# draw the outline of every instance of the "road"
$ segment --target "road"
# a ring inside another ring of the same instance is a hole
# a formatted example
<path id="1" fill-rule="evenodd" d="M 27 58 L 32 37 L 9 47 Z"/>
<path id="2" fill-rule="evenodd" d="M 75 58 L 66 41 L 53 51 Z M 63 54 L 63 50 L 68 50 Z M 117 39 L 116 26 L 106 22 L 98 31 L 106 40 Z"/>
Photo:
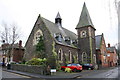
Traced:
<path id="1" fill-rule="evenodd" d="M 2 72 L 2 78 L 32 78 L 27 76 L 22 75 L 9 72 L 3 71 Z"/>
<path id="2" fill-rule="evenodd" d="M 39 78 L 34 78 L 27 76 L 18 74 L 11 72 L 1 70 L 2 78 L 2 80 L 46 80 L 44 79 L 39 79 L 41 78 L 37 79 Z M 1 80 L 1 79 L 0 78 L 0 80 Z"/>
<path id="3" fill-rule="evenodd" d="M 87 73 L 84 75 L 80 77 L 77 78 L 118 78 L 119 77 L 120 79 L 120 67 L 118 68 L 117 66 L 116 68 L 108 70 L 95 70 L 89 73 Z M 119 76 L 118 77 L 118 75 L 119 75 Z"/>
<path id="4" fill-rule="evenodd" d="M 83 75 L 81 76 L 79 76 L 76 78 L 71 80 L 84 80 L 83 78 L 88 78 L 90 79 L 84 79 L 87 80 L 92 80 L 90 78 L 93 78 L 93 80 L 97 80 L 97 78 L 100 79 L 101 78 L 105 78 L 105 80 L 106 80 L 107 77 L 108 79 L 109 80 L 109 79 L 112 80 L 109 78 L 118 78 L 119 76 L 119 79 L 117 80 L 120 80 L 120 66 L 119 68 L 117 67 L 112 69 L 98 70 L 92 70 L 88 72 L 81 72 L 79 73 Z M 5 71 L 2 71 L 2 78 L 15 78 L 12 80 L 17 80 L 18 78 L 22 80 L 36 80 L 32 78 L 31 77 L 18 74 Z M 50 80 L 48 79 L 38 79 L 41 80 Z M 66 80 L 70 80 L 72 79 L 65 79 Z M 61 80 L 65 80 L 63 79 L 61 79 Z"/>

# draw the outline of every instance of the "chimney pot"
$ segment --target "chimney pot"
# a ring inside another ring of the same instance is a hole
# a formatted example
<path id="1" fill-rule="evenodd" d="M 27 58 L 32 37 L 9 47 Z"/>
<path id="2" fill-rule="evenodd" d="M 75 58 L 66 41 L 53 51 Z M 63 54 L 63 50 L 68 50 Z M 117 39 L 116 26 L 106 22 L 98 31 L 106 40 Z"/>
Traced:
<path id="1" fill-rule="evenodd" d="M 22 47 L 22 41 L 20 39 L 19 43 L 19 47 Z"/>
<path id="2" fill-rule="evenodd" d="M 108 43 L 108 47 L 110 47 L 110 43 Z"/>

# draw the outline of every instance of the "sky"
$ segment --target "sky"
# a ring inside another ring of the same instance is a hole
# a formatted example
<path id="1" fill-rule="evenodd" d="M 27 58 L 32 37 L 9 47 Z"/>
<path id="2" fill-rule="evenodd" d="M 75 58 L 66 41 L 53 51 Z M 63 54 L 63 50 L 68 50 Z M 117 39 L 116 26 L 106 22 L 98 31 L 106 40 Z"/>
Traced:
<path id="1" fill-rule="evenodd" d="M 55 18 L 59 10 L 62 20 L 62 26 L 67 29 L 75 33 L 77 33 L 76 29 L 75 28 L 78 23 L 83 5 L 84 1 L 85 2 L 91 18 L 94 26 L 96 29 L 96 35 L 101 35 L 103 32 L 106 44 L 110 43 L 110 44 L 114 46 L 118 41 L 118 21 L 117 14 L 114 3 L 114 0 L 0 0 L 0 31 L 2 32 L 2 26 L 1 24 L 4 22 L 8 24 L 15 23 L 16 23 L 18 27 L 21 34 L 20 38 L 19 39 L 23 41 L 23 45 L 25 44 L 32 29 L 36 21 L 39 14 L 43 17 L 53 22 L 55 22 Z"/>

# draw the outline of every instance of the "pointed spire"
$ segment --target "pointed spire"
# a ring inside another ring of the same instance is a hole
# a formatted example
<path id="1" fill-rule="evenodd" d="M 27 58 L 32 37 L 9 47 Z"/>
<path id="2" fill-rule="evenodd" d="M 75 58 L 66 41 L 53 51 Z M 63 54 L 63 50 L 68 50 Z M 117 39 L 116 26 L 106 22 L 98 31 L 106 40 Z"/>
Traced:
<path id="1" fill-rule="evenodd" d="M 55 19 L 55 24 L 59 25 L 57 26 L 62 26 L 62 20 L 60 15 L 58 11 L 56 18 Z"/>
<path id="2" fill-rule="evenodd" d="M 58 11 L 56 18 L 60 18 L 61 20 L 61 17 Z"/>
<path id="3" fill-rule="evenodd" d="M 86 6 L 85 1 L 84 3 L 81 14 L 78 24 L 76 28 L 77 29 L 81 27 L 90 26 L 92 26 L 94 29 L 94 26 L 91 19 L 88 11 Z"/>

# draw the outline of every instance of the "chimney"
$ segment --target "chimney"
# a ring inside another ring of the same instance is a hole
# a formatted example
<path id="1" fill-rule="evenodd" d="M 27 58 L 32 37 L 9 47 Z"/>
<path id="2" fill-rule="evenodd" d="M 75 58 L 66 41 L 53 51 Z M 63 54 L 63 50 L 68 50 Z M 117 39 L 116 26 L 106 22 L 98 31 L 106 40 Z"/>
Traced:
<path id="1" fill-rule="evenodd" d="M 110 43 L 108 43 L 108 47 L 110 47 Z"/>
<path id="2" fill-rule="evenodd" d="M 22 47 L 22 41 L 20 39 L 19 43 L 19 47 Z"/>

